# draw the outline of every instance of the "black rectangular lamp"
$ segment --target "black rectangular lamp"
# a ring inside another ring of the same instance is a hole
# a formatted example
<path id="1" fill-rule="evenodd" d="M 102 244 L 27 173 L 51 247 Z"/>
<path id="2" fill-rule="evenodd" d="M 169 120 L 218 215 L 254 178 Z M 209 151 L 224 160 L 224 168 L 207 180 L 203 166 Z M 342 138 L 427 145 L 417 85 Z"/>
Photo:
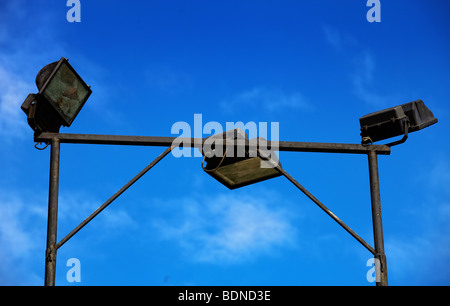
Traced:
<path id="1" fill-rule="evenodd" d="M 408 135 L 408 133 L 417 131 L 425 128 L 438 122 L 431 111 L 427 108 L 422 100 L 418 100 L 369 114 L 359 118 L 363 143 L 369 143 L 378 141 L 401 135 Z"/>

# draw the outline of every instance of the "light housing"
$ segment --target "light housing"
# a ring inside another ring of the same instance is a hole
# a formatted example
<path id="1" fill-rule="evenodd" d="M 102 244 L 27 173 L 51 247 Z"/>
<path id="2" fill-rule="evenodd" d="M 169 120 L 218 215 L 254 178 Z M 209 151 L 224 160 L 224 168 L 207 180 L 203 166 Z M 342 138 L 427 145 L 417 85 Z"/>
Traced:
<path id="1" fill-rule="evenodd" d="M 21 107 L 28 117 L 28 122 L 31 127 L 36 133 L 47 132 L 59 132 L 60 125 L 70 126 L 82 108 L 92 92 L 90 88 L 72 67 L 66 58 L 63 57 L 58 61 L 47 65 L 40 70 L 36 78 L 36 84 L 39 90 L 38 94 L 29 94 Z"/>
<path id="2" fill-rule="evenodd" d="M 417 100 L 412 102 L 411 102 L 365 115 L 359 119 L 361 129 L 362 143 L 365 144 L 382 140 L 397 136 L 404 135 L 404 141 L 409 133 L 414 132 L 425 128 L 438 122 L 431 111 L 427 108 L 422 100 Z M 400 142 L 395 142 L 391 144 L 397 144 Z"/>
<path id="3" fill-rule="evenodd" d="M 261 138 L 255 139 L 249 141 L 246 133 L 239 129 L 236 129 L 219 134 L 214 135 L 206 139 L 202 152 L 204 159 L 202 163 L 202 167 L 207 173 L 231 190 L 283 175 L 279 171 L 274 168 L 274 164 L 278 165 L 278 159 L 275 153 L 271 150 L 269 155 L 270 161 L 262 157 L 257 150 L 257 145 L 265 140 Z M 206 161 L 207 163 L 204 168 L 203 163 Z M 230 154 L 232 150 L 233 154 Z"/>

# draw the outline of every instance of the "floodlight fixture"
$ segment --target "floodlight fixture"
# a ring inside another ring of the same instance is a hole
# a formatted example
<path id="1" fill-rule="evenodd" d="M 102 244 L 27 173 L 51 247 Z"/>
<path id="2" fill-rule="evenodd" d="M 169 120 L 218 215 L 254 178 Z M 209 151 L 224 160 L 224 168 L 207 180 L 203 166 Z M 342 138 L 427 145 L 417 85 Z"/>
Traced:
<path id="1" fill-rule="evenodd" d="M 396 145 L 405 142 L 409 133 L 423 129 L 438 122 L 431 111 L 427 108 L 422 100 L 417 100 L 408 103 L 369 114 L 364 116 L 359 119 L 361 128 L 362 144 L 366 145 L 378 141 L 398 136 L 403 135 L 403 139 L 387 144 L 390 146 Z"/>
<path id="2" fill-rule="evenodd" d="M 202 162 L 202 167 L 204 171 L 231 190 L 273 178 L 283 175 L 273 166 L 280 164 L 274 151 L 269 151 L 268 157 L 263 157 L 258 152 L 258 144 L 263 143 L 265 139 L 260 138 L 249 140 L 247 134 L 240 129 L 236 129 L 208 137 L 205 141 L 202 151 L 204 158 Z M 203 166 L 205 160 L 207 164 Z"/>
<path id="3" fill-rule="evenodd" d="M 59 132 L 61 125 L 70 126 L 89 97 L 92 91 L 69 63 L 67 58 L 62 57 L 60 60 L 47 65 L 38 72 L 36 79 L 36 84 L 39 91 L 37 94 L 29 94 L 21 107 L 28 117 L 28 123 L 35 132 L 35 134 L 39 134 L 43 132 Z"/>

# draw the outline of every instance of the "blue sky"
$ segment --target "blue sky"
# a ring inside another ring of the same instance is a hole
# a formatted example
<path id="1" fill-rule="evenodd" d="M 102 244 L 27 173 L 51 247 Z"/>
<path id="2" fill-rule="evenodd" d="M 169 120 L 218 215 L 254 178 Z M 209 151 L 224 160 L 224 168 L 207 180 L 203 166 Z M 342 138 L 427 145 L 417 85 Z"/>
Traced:
<path id="1" fill-rule="evenodd" d="M 64 56 L 92 88 L 92 95 L 70 128 L 62 128 L 60 132 L 129 135 L 170 136 L 173 124 L 182 120 L 193 126 L 195 114 L 202 114 L 203 124 L 214 120 L 225 126 L 226 122 L 279 122 L 281 140 L 294 141 L 360 143 L 358 118 L 368 113 L 422 98 L 440 123 L 411 135 L 406 143 L 393 148 L 390 156 L 379 156 L 382 210 L 389 279 L 391 285 L 450 285 L 450 148 L 448 141 L 450 110 L 450 26 L 448 1 L 381 0 L 381 23 L 368 23 L 366 1 L 109 1 L 81 0 L 81 23 L 68 23 L 66 1 L 41 1 L 8 0 L 0 2 L 0 133 L 2 140 L 0 181 L 0 285 L 43 285 L 50 149 L 39 151 L 34 148 L 33 135 L 19 106 L 29 93 L 38 92 L 33 80 L 41 67 Z M 366 279 L 371 254 L 285 179 L 279 178 L 230 191 L 201 170 L 201 158 L 168 156 L 58 251 L 56 285 L 374 285 Z M 164 150 L 160 148 L 98 146 L 62 144 L 61 151 L 58 241 Z M 281 152 L 279 156 L 284 168 L 369 243 L 373 245 L 367 158 L 363 156 Z M 66 278 L 68 259 L 77 258 L 81 264 L 81 283 L 69 283 Z"/>

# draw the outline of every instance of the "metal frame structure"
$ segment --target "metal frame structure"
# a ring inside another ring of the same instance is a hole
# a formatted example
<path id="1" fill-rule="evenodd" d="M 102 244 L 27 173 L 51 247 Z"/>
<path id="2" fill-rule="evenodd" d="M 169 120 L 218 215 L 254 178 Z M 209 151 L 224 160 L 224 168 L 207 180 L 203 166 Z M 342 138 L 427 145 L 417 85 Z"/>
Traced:
<path id="1" fill-rule="evenodd" d="M 132 136 L 106 135 L 50 133 L 45 132 L 35 136 L 35 141 L 51 145 L 50 164 L 49 198 L 48 207 L 47 243 L 45 261 L 45 286 L 55 286 L 57 250 L 96 216 L 167 155 L 176 147 L 182 145 L 191 147 L 202 148 L 205 139 L 199 138 Z M 67 235 L 58 242 L 57 237 L 58 202 L 59 181 L 60 143 L 85 144 L 120 145 L 141 146 L 155 146 L 166 147 L 165 151 L 155 159 Z M 359 242 L 370 252 L 374 255 L 376 261 L 379 265 L 376 274 L 377 285 L 384 286 L 388 285 L 386 258 L 384 248 L 378 168 L 377 155 L 390 155 L 391 147 L 387 145 L 376 145 L 364 146 L 360 144 L 293 142 L 279 141 L 275 142 L 267 141 L 267 147 L 275 147 L 279 151 L 360 154 L 366 154 L 368 158 L 374 241 L 374 248 L 367 243 L 305 188 L 278 165 L 273 166 L 292 183 Z M 260 154 L 264 156 L 263 152 L 258 149 Z"/>

